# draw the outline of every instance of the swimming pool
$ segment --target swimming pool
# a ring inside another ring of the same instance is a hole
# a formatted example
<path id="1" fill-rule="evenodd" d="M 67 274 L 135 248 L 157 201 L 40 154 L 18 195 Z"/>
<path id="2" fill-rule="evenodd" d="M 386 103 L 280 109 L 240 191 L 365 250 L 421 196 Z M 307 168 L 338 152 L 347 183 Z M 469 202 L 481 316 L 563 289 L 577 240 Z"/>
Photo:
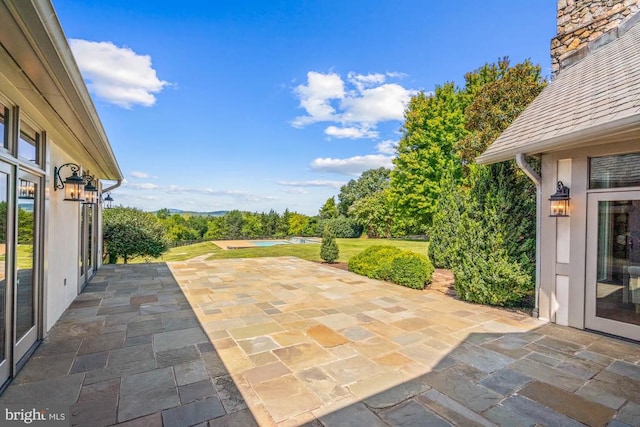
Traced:
<path id="1" fill-rule="evenodd" d="M 290 244 L 290 242 L 286 241 L 276 240 L 256 241 L 252 240 L 251 243 L 255 246 L 265 247 L 278 245 L 285 244 Z"/>

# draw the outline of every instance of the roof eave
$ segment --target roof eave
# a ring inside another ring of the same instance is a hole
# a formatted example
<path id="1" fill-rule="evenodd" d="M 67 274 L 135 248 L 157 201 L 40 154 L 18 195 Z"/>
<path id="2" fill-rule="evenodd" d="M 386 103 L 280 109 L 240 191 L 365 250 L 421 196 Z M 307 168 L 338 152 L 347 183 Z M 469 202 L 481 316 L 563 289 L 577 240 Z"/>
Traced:
<path id="1" fill-rule="evenodd" d="M 56 142 L 71 153 L 81 154 L 93 171 L 101 179 L 115 180 L 122 179 L 122 174 L 99 117 L 71 51 L 54 9 L 49 0 L 26 0 L 5 4 L 33 53 L 31 57 L 24 57 L 28 53 L 23 52 L 20 60 L 15 56 L 16 65 L 28 79 L 45 103 L 34 101 L 47 108 L 49 120 L 55 127 L 61 139 Z M 82 146 L 82 150 L 78 151 L 76 146 Z M 46 90 L 39 86 L 45 84 Z M 12 37 L 21 36 L 14 33 Z M 50 90 L 55 87 L 55 91 Z"/>
<path id="2" fill-rule="evenodd" d="M 514 159 L 517 154 L 521 153 L 529 155 L 536 155 L 579 147 L 584 147 L 607 143 L 617 142 L 640 138 L 640 111 L 638 113 L 603 123 L 599 125 L 560 135 L 544 140 L 533 140 L 523 145 L 499 151 L 486 151 L 475 160 L 480 164 L 491 164 Z"/>

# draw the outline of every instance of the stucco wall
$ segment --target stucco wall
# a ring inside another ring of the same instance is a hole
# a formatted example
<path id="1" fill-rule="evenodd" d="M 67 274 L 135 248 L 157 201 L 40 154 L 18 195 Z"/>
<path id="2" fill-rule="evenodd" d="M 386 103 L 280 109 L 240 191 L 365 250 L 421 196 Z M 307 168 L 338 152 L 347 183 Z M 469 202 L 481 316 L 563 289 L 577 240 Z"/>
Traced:
<path id="1" fill-rule="evenodd" d="M 542 155 L 542 174 L 541 241 L 539 318 L 582 329 L 585 327 L 585 295 L 587 260 L 587 227 L 588 179 L 589 157 L 593 157 L 638 152 L 640 148 L 640 140 L 591 146 L 587 148 L 569 150 Z M 557 180 L 562 180 L 570 189 L 570 209 L 568 218 L 555 218 L 549 216 L 550 208 L 549 196 L 555 192 Z"/>
<path id="2" fill-rule="evenodd" d="M 53 191 L 53 168 L 73 160 L 57 147 L 54 142 L 49 146 L 50 158 L 50 170 L 48 180 L 48 210 L 45 214 L 47 244 L 45 250 L 46 267 L 44 288 L 45 298 L 45 307 L 44 330 L 48 331 L 78 294 L 80 238 L 79 222 L 81 205 L 76 202 L 64 201 L 63 191 Z M 63 171 L 63 178 L 71 172 L 66 167 Z"/>

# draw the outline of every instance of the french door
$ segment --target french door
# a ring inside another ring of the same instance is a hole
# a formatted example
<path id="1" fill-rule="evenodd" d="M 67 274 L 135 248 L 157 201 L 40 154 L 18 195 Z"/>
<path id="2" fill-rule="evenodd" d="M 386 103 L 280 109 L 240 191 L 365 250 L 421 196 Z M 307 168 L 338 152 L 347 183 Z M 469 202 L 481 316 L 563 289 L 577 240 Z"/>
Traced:
<path id="1" fill-rule="evenodd" d="M 15 173 L 15 166 L 0 161 L 0 385 L 15 374 L 38 338 L 38 327 L 40 323 L 39 296 L 40 270 L 39 253 L 40 236 L 39 220 L 41 178 L 22 171 Z"/>
<path id="2" fill-rule="evenodd" d="M 587 258 L 585 312 L 585 327 L 640 341 L 640 191 L 617 191 L 615 192 L 592 193 L 588 194 L 587 238 Z"/>
<path id="3" fill-rule="evenodd" d="M 13 285 L 13 316 L 14 342 L 13 355 L 14 365 L 20 364 L 22 359 L 32 347 L 38 338 L 38 326 L 40 322 L 40 271 L 41 265 L 39 261 L 40 245 L 40 203 L 41 178 L 23 171 L 19 171 L 18 176 L 20 183 L 20 188 L 27 187 L 31 189 L 25 197 L 17 196 L 17 225 L 15 259 L 15 277 Z"/>
<path id="4" fill-rule="evenodd" d="M 97 224 L 95 219 L 96 211 L 93 204 L 82 204 L 80 219 L 80 245 L 80 278 L 79 283 L 80 289 L 77 291 L 81 292 L 83 288 L 93 275 L 95 271 L 96 255 L 96 226 Z"/>

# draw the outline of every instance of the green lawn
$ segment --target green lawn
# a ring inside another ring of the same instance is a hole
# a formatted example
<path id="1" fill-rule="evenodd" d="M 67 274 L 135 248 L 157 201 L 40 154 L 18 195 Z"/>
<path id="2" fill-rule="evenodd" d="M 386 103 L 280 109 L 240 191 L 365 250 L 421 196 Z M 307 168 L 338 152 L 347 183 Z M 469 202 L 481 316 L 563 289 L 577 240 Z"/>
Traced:
<path id="1" fill-rule="evenodd" d="M 135 258 L 129 262 L 134 263 L 176 261 L 181 261 L 210 253 L 208 260 L 217 259 L 266 257 L 293 256 L 312 261 L 322 261 L 320 257 L 320 244 L 296 244 L 228 250 L 223 250 L 210 242 L 206 242 L 169 249 L 167 253 L 156 259 Z M 373 245 L 390 245 L 427 255 L 428 242 L 390 239 L 336 239 L 339 247 L 339 262 L 346 262 L 353 256 Z"/>

